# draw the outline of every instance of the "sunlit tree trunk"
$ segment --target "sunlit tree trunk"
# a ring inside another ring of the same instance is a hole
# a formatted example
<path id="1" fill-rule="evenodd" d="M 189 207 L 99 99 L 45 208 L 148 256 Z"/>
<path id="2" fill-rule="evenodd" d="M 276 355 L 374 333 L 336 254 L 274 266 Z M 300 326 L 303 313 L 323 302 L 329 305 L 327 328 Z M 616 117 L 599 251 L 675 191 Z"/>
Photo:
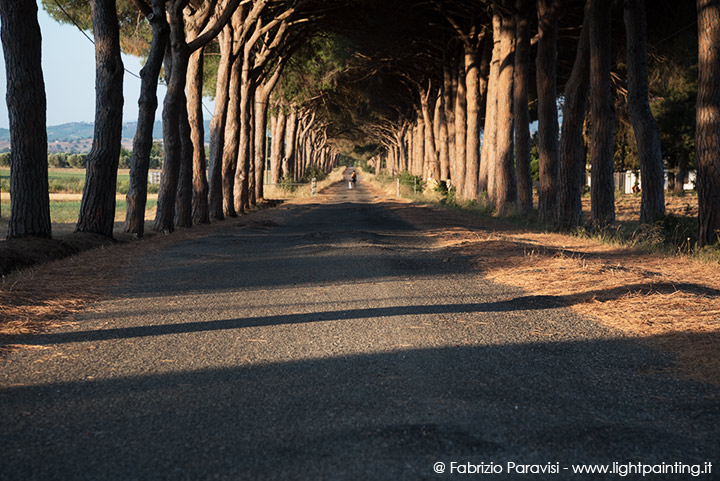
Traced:
<path id="1" fill-rule="evenodd" d="M 494 207 L 495 199 L 496 150 L 497 114 L 498 84 L 500 68 L 501 44 L 501 22 L 499 14 L 495 11 L 492 18 L 493 31 L 492 40 L 493 46 L 489 72 L 486 102 L 485 120 L 479 176 L 479 187 L 481 191 L 487 191 L 489 201 Z"/>
<path id="2" fill-rule="evenodd" d="M 5 61 L 7 84 L 7 102 L 11 141 L 10 185 L 11 211 L 7 238 L 15 238 L 27 236 L 51 237 L 51 223 L 49 209 L 46 119 L 46 96 L 41 61 L 41 33 L 37 19 L 37 6 L 35 0 L 0 0 L 0 11 L 1 35 Z"/>
<path id="3" fill-rule="evenodd" d="M 225 141 L 222 156 L 222 178 L 223 200 L 223 212 L 225 216 L 233 217 L 237 215 L 235 207 L 235 173 L 237 169 L 238 154 L 239 150 L 240 130 L 241 75 L 243 60 L 239 56 L 234 59 L 232 64 L 228 90 L 229 99 L 224 137 Z"/>
<path id="4" fill-rule="evenodd" d="M 272 131 L 272 137 L 270 158 L 271 170 L 271 176 L 272 182 L 277 184 L 282 181 L 282 176 L 288 174 L 283 168 L 285 132 L 288 117 L 283 110 L 282 105 L 278 105 L 278 111 L 274 117 L 274 125 Z"/>
<path id="5" fill-rule="evenodd" d="M 698 170 L 699 235 L 698 241 L 699 247 L 717 243 L 720 239 L 720 27 L 720 3 L 712 0 L 697 0 L 699 47 L 699 69 L 696 128 L 696 155 Z"/>
<path id="6" fill-rule="evenodd" d="M 298 124 L 297 119 L 297 112 L 295 107 L 291 107 L 286 122 L 285 147 L 285 152 L 282 161 L 282 168 L 283 176 L 288 179 L 292 179 L 294 171 L 294 160 L 296 149 L 297 128 Z"/>
<path id="7" fill-rule="evenodd" d="M 223 206 L 223 149 L 225 142 L 225 132 L 229 100 L 229 92 L 230 75 L 232 64 L 232 43 L 233 35 L 232 25 L 227 25 L 219 36 L 220 60 L 218 67 L 216 90 L 215 108 L 210 124 L 209 168 L 208 175 L 208 193 L 209 213 L 211 218 L 220 220 L 224 219 Z"/>
<path id="8" fill-rule="evenodd" d="M 464 194 L 466 199 L 477 199 L 478 193 L 479 163 L 480 159 L 479 152 L 480 130 L 480 78 L 476 45 L 465 43 L 464 48 L 465 80 L 466 94 L 466 161 Z"/>
<path id="9" fill-rule="evenodd" d="M 145 212 L 146 208 L 148 175 L 153 138 L 153 132 L 156 110 L 158 105 L 157 94 L 158 79 L 162 64 L 169 33 L 169 28 L 165 15 L 165 8 L 166 0 L 153 0 L 152 15 L 150 22 L 153 32 L 152 42 L 145 65 L 140 72 L 141 82 L 141 91 L 138 103 L 139 109 L 137 127 L 133 143 L 133 150 L 130 168 L 130 178 L 127 199 L 127 208 L 125 226 L 125 231 L 140 237 L 144 236 Z"/>
<path id="10" fill-rule="evenodd" d="M 498 213 L 503 214 L 514 211 L 517 198 L 517 187 L 514 166 L 513 86 L 514 68 L 515 33 L 515 22 L 513 16 L 501 16 L 500 49 L 496 111 L 497 115 L 496 132 L 495 192 L 495 202 Z"/>
<path id="11" fill-rule="evenodd" d="M 457 78 L 457 85 L 454 109 L 455 152 L 456 178 L 452 180 L 456 188 L 456 195 L 463 200 L 467 197 L 465 193 L 466 177 L 466 97 L 464 67 L 464 62 L 459 68 Z"/>
<path id="12" fill-rule="evenodd" d="M 192 147 L 192 220 L 196 223 L 209 223 L 208 189 L 207 166 L 204 140 L 205 136 L 202 106 L 203 76 L 203 50 L 199 49 L 191 55 L 188 70 L 187 101 L 187 109 Z"/>
<path id="13" fill-rule="evenodd" d="M 123 98 L 123 80 L 124 70 L 120 52 L 119 31 L 115 0 L 92 0 L 91 6 L 96 57 L 96 106 L 93 145 L 87 159 L 86 178 L 76 231 L 96 233 L 112 238 L 115 217 L 117 172 L 121 145 Z"/>

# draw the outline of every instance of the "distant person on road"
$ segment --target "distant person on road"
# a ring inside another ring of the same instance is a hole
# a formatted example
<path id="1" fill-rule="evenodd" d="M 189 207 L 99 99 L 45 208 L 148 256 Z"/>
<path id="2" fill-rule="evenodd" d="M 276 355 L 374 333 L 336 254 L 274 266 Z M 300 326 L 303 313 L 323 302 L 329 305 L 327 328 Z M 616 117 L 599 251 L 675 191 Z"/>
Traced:
<path id="1" fill-rule="evenodd" d="M 349 189 L 353 189 L 357 180 L 357 175 L 355 170 L 353 170 L 350 177 L 349 184 Z"/>

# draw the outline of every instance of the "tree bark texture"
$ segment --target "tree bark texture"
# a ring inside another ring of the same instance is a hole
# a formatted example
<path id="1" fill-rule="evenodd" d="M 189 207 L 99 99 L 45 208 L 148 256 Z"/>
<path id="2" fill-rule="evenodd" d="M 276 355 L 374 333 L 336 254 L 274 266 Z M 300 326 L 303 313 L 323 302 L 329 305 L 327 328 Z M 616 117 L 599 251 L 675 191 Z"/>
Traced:
<path id="1" fill-rule="evenodd" d="M 263 189 L 266 159 L 267 127 L 267 119 L 269 91 L 266 96 L 264 91 L 259 97 L 257 90 L 255 97 L 254 124 L 254 150 L 255 198 L 256 202 L 262 201 L 264 194 L 264 187 Z"/>
<path id="2" fill-rule="evenodd" d="M 250 206 L 250 197 L 251 153 L 250 145 L 251 141 L 251 108 L 253 96 L 253 82 L 249 75 L 248 69 L 243 68 L 240 85 L 239 128 L 239 138 L 237 163 L 235 171 L 234 190 L 233 196 L 234 200 L 234 209 L 237 214 L 246 213 Z M 247 57 L 243 61 L 247 61 Z"/>
<path id="3" fill-rule="evenodd" d="M 436 108 L 438 129 L 438 141 L 439 163 L 440 171 L 438 180 L 447 181 L 450 177 L 450 161 L 449 138 L 449 132 L 445 106 L 444 87 L 442 92 L 438 95 Z"/>
<path id="4" fill-rule="evenodd" d="M 456 178 L 452 179 L 456 189 L 456 196 L 462 199 L 466 199 L 465 189 L 466 181 L 466 134 L 467 130 L 466 119 L 466 98 L 464 64 L 458 68 L 457 83 L 457 88 L 455 98 L 454 113 L 455 151 Z"/>
<path id="5" fill-rule="evenodd" d="M 152 42 L 146 63 L 140 72 L 141 82 L 141 90 L 138 102 L 139 109 L 137 127 L 133 143 L 133 150 L 130 168 L 130 178 L 127 198 L 127 206 L 125 226 L 125 231 L 139 237 L 144 235 L 145 212 L 146 208 L 148 175 L 153 138 L 152 134 L 154 126 L 156 109 L 158 105 L 157 94 L 158 79 L 168 39 L 169 29 L 165 15 L 165 8 L 166 0 L 153 0 L 153 13 L 150 21 L 153 31 Z"/>
<path id="6" fill-rule="evenodd" d="M 439 174 L 440 166 L 436 148 L 433 123 L 430 111 L 430 99 L 432 94 L 430 85 L 426 90 L 421 92 L 421 108 L 425 127 L 424 131 L 425 153 L 425 158 L 424 167 L 422 171 L 424 179 L 430 179 L 439 180 Z"/>
<path id="7" fill-rule="evenodd" d="M 192 145 L 192 219 L 194 223 L 210 223 L 208 190 L 207 165 L 204 140 L 205 136 L 204 125 L 204 117 L 202 109 L 203 73 L 203 50 L 199 49 L 191 55 L 188 66 L 187 103 L 187 111 L 190 130 L 190 138 Z"/>
<path id="8" fill-rule="evenodd" d="M 184 21 L 181 4 L 175 0 L 168 9 L 168 16 L 170 27 L 170 44 L 165 57 L 165 66 L 166 78 L 169 74 L 163 108 L 163 131 L 164 159 L 154 227 L 155 231 L 170 232 L 174 230 L 175 212 L 178 182 L 182 160 L 182 143 L 180 129 L 181 111 L 186 108 L 184 91 L 186 83 L 186 75 L 189 58 L 185 40 Z"/>
<path id="9" fill-rule="evenodd" d="M 517 187 L 514 168 L 513 115 L 513 79 L 514 75 L 515 23 L 513 16 L 501 16 L 500 51 L 496 109 L 497 121 L 496 125 L 495 202 L 498 213 L 505 214 L 514 211 L 517 198 Z"/>
<path id="10" fill-rule="evenodd" d="M 513 86 L 513 99 L 515 134 L 515 160 L 517 180 L 518 206 L 520 213 L 529 214 L 533 208 L 532 183 L 530 161 L 530 132 L 529 127 L 530 121 L 528 103 L 528 78 L 530 51 L 530 44 L 529 9 L 526 1 L 521 0 L 516 3 L 519 13 L 516 18 L 516 39 L 515 62 Z"/>
<path id="11" fill-rule="evenodd" d="M 192 226 L 192 206 L 193 164 L 193 144 L 191 138 L 191 129 L 188 118 L 187 105 L 187 100 L 183 92 L 182 101 L 179 107 L 180 115 L 179 129 L 181 152 L 176 198 L 175 217 L 174 221 L 176 226 L 181 227 L 188 228 Z"/>
<path id="12" fill-rule="evenodd" d="M 274 124 L 272 130 L 270 159 L 271 171 L 271 181 L 276 184 L 281 182 L 283 175 L 286 175 L 286 171 L 283 168 L 283 159 L 285 135 L 285 130 L 287 122 L 287 117 L 284 112 L 282 106 L 278 106 L 278 112 L 274 115 L 272 124 Z"/>
<path id="13" fill-rule="evenodd" d="M 223 209 L 223 150 L 225 142 L 225 132 L 229 99 L 228 91 L 230 79 L 232 48 L 232 26 L 227 25 L 219 37 L 220 53 L 220 61 L 218 67 L 214 113 L 210 123 L 210 139 L 208 169 L 208 194 L 209 214 L 212 219 L 222 220 L 224 216 Z"/>
<path id="14" fill-rule="evenodd" d="M 698 243 L 700 247 L 717 243 L 720 239 L 720 26 L 720 3 L 712 0 L 697 0 L 698 29 L 699 37 L 699 69 L 696 128 L 696 141 L 697 177 L 699 213 L 699 228 Z"/>
<path id="15" fill-rule="evenodd" d="M 664 217 L 665 211 L 664 182 L 664 173 L 659 129 L 650 109 L 648 87 L 647 46 L 647 23 L 644 0 L 625 0 L 624 19 L 627 39 L 628 101 L 638 152 L 641 176 L 641 204 L 640 223 L 652 223 Z"/>
<path id="16" fill-rule="evenodd" d="M 11 205 L 8 238 L 15 238 L 27 236 L 51 237 L 51 223 L 49 207 L 46 119 L 46 96 L 41 61 L 41 33 L 37 19 L 37 6 L 35 0 L 0 0 L 1 36 L 5 60 L 7 87 L 6 99 L 8 108 L 11 143 L 10 184 Z"/>
<path id="17" fill-rule="evenodd" d="M 479 181 L 479 190 L 487 192 L 490 203 L 494 206 L 495 202 L 496 147 L 498 83 L 500 68 L 501 44 L 501 20 L 498 13 L 494 11 L 492 22 L 493 27 L 492 44 L 492 55 L 490 63 L 485 109 L 485 121 L 483 133 L 482 151 L 480 160 Z"/>
<path id="18" fill-rule="evenodd" d="M 590 15 L 590 88 L 592 131 L 591 154 L 591 219 L 594 225 L 601 227 L 613 223 L 615 219 L 613 140 L 615 115 L 610 76 L 612 59 L 610 50 L 611 38 L 611 26 L 609 13 L 611 0 L 591 0 Z"/>
<path id="19" fill-rule="evenodd" d="M 285 152 L 282 161 L 282 168 L 283 176 L 288 179 L 293 179 L 297 137 L 297 127 L 298 129 L 297 112 L 295 107 L 291 107 L 286 122 L 285 147 Z"/>
<path id="20" fill-rule="evenodd" d="M 543 222 L 553 222 L 556 214 L 557 183 L 558 167 L 558 128 L 556 75 L 557 61 L 557 11 L 553 3 L 559 0 L 538 0 L 537 8 L 538 16 L 538 39 L 536 61 L 536 78 L 538 97 L 538 135 L 539 169 L 538 206 L 539 219 Z"/>
<path id="21" fill-rule="evenodd" d="M 112 238 L 116 203 L 115 199 L 118 164 L 121 144 L 123 99 L 123 80 L 124 70 L 120 52 L 119 31 L 115 0 L 92 0 L 91 7 L 96 58 L 96 106 L 93 145 L 87 159 L 86 178 L 76 231 L 94 233 Z"/>
<path id="22" fill-rule="evenodd" d="M 240 124 L 241 80 L 243 59 L 239 56 L 234 59 L 232 64 L 228 90 L 229 100 L 224 138 L 225 142 L 222 154 L 222 173 L 223 207 L 224 216 L 233 217 L 237 215 L 234 196 L 235 188 L 235 173 L 237 168 L 240 134 Z"/>
<path id="23" fill-rule="evenodd" d="M 560 229 L 569 229 L 581 225 L 582 219 L 582 203 L 581 199 L 584 180 L 586 157 L 584 146 L 583 129 L 587 103 L 590 70 L 589 35 L 590 1 L 588 0 L 585 10 L 585 15 L 582 29 L 571 74 L 565 86 L 565 98 L 560 146 L 560 152 L 558 194 L 558 211 L 557 224 Z"/>
<path id="24" fill-rule="evenodd" d="M 474 45 L 464 44 L 465 81 L 466 91 L 466 161 L 464 194 L 466 199 L 470 200 L 477 199 L 478 194 L 479 158 L 480 123 L 480 80 L 477 49 Z"/>

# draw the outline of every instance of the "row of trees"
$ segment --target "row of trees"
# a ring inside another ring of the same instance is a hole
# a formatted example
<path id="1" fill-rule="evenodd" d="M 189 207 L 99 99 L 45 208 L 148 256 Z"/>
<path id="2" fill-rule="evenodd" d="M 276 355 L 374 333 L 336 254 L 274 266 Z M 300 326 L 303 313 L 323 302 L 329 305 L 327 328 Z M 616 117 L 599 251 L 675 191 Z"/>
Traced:
<path id="1" fill-rule="evenodd" d="M 72 0 L 55 12 L 56 16 L 71 14 L 73 21 L 93 30 L 96 50 L 96 114 L 93 146 L 86 160 L 87 174 L 76 230 L 112 236 L 115 206 L 116 176 L 121 150 L 123 64 L 120 55 L 122 46 L 148 55 L 141 76 L 138 123 L 130 165 L 131 172 L 126 231 L 143 236 L 148 175 L 152 148 L 152 132 L 157 106 L 157 87 L 162 68 L 168 89 L 162 110 L 164 145 L 163 174 L 154 229 L 171 232 L 175 226 L 188 226 L 245 212 L 263 198 L 264 144 L 269 98 L 288 59 L 308 36 L 310 20 L 301 10 L 306 1 L 176 0 L 93 0 L 89 4 Z M 1 1 L 2 39 L 8 74 L 8 101 L 12 141 L 11 184 L 12 208 L 8 237 L 51 236 L 47 189 L 47 139 L 45 135 L 45 94 L 40 59 L 40 32 L 37 22 L 37 6 L 34 0 Z M 285 163 L 301 174 L 309 165 L 329 170 L 337 154 L 313 118 L 298 105 L 293 107 L 297 128 L 288 136 Z M 214 47 L 220 56 L 216 83 L 216 109 L 211 122 L 209 159 L 205 158 L 202 106 L 204 49 Z M 145 32 L 127 31 L 130 23 L 138 24 L 138 13 L 145 17 Z"/>
<path id="2" fill-rule="evenodd" d="M 647 63 L 673 64 L 665 59 L 678 55 L 673 41 L 688 34 L 687 15 L 698 24 L 697 100 L 694 138 L 700 209 L 700 246 L 717 242 L 720 229 L 720 154 L 718 150 L 716 71 L 720 7 L 714 0 L 699 0 L 691 10 L 674 2 L 646 11 L 645 0 L 467 0 L 414 2 L 407 0 L 320 1 L 316 0 L 93 0 L 89 13 L 81 0 L 66 0 L 71 10 L 95 32 L 97 58 L 97 118 L 78 230 L 112 235 L 113 185 L 119 150 L 122 68 L 120 47 L 146 53 L 128 199 L 127 231 L 143 234 L 147 171 L 161 66 L 168 89 L 162 112 L 165 156 L 155 229 L 164 231 L 241 213 L 263 199 L 266 129 L 271 129 L 271 179 L 298 178 L 309 165 L 327 170 L 342 152 L 376 150 L 391 173 L 405 171 L 453 184 L 460 199 L 484 200 L 500 212 L 537 210 L 541 220 L 565 229 L 581 224 L 580 195 L 587 158 L 591 168 L 591 223 L 601 226 L 614 222 L 614 151 L 633 137 L 642 179 L 641 222 L 651 223 L 664 216 L 663 146 L 687 166 L 688 132 L 673 128 L 681 116 L 661 116 L 661 132 L 652 111 L 689 102 L 667 96 L 650 106 L 651 86 L 665 83 Z M 9 104 L 19 99 L 38 108 L 19 110 L 9 105 L 16 146 L 26 134 L 44 138 L 44 99 L 39 61 L 39 35 L 32 0 L 0 0 L 8 78 Z M 45 226 L 41 179 L 27 193 L 33 225 L 11 228 L 11 235 L 50 235 Z M 14 177 L 21 180 L 43 175 L 39 152 L 13 148 Z M 530 174 L 530 121 L 537 119 L 539 174 L 538 203 L 535 207 Z M 209 157 L 204 158 L 201 94 L 213 89 L 216 101 L 211 123 Z M 619 142 L 614 135 L 616 124 L 628 127 Z M 137 11 L 143 14 L 145 29 L 138 28 Z M 203 64 L 207 53 L 216 61 Z"/>
<path id="3" fill-rule="evenodd" d="M 591 222 L 600 227 L 614 222 L 615 115 L 620 105 L 632 135 L 641 173 L 641 223 L 654 223 L 665 215 L 662 139 L 679 159 L 680 176 L 688 165 L 688 138 L 677 110 L 663 117 L 666 136 L 662 137 L 650 105 L 649 80 L 661 85 L 665 79 L 648 76 L 648 26 L 666 38 L 671 14 L 686 21 L 685 10 L 674 5 L 664 15 L 654 10 L 649 24 L 644 0 L 624 0 L 619 18 L 610 0 L 567 1 L 555 0 L 499 0 L 491 2 L 433 2 L 436 12 L 427 11 L 423 15 L 445 22 L 448 29 L 425 35 L 429 40 L 415 48 L 415 56 L 425 60 L 406 66 L 397 61 L 412 100 L 411 109 L 372 125 L 372 133 L 382 147 L 378 155 L 390 173 L 405 171 L 452 184 L 459 199 L 484 200 L 500 213 L 511 211 L 529 212 L 534 208 L 530 164 L 530 118 L 537 118 L 539 164 L 538 213 L 542 222 L 568 229 L 582 224 L 581 199 L 587 160 L 591 174 Z M 696 67 L 699 75 L 695 137 L 700 211 L 700 246 L 719 241 L 718 209 L 720 154 L 710 148 L 713 117 L 703 119 L 717 100 L 710 88 L 719 66 L 713 56 L 717 26 L 701 29 L 718 10 L 716 2 L 697 2 L 700 59 Z M 655 59 L 668 63 L 668 50 L 650 45 Z M 656 100 L 656 111 L 673 100 L 667 96 Z M 574 59 L 558 53 L 558 49 L 574 53 Z M 679 31 L 687 30 L 687 25 L 677 25 Z M 560 123 L 558 103 L 562 104 Z"/>

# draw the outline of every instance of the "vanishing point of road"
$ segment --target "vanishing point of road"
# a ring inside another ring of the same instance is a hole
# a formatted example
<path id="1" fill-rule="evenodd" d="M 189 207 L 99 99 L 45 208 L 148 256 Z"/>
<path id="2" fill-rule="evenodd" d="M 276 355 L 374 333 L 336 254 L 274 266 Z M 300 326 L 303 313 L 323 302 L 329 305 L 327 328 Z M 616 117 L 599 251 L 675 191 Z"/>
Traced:
<path id="1" fill-rule="evenodd" d="M 9 353 L 0 363 L 0 480 L 407 480 L 469 478 L 494 479 L 637 479 L 641 476 L 572 474 L 571 465 L 625 463 L 702 465 L 720 460 L 720 406 L 710 387 L 667 376 L 668 357 L 564 309 L 532 301 L 522 291 L 490 282 L 451 247 L 442 247 L 403 214 L 403 209 L 425 209 L 384 199 L 360 180 L 355 191 L 338 182 L 310 202 L 288 203 L 220 229 L 139 255 L 141 266 L 110 298 L 77 315 L 72 325 L 18 340 L 35 348 Z M 710 475 L 651 475 L 642 479 L 718 479 L 719 466 Z M 496 473 L 457 474 L 458 466 L 490 466 Z M 550 338 L 541 334 L 549 328 L 560 334 Z"/>

